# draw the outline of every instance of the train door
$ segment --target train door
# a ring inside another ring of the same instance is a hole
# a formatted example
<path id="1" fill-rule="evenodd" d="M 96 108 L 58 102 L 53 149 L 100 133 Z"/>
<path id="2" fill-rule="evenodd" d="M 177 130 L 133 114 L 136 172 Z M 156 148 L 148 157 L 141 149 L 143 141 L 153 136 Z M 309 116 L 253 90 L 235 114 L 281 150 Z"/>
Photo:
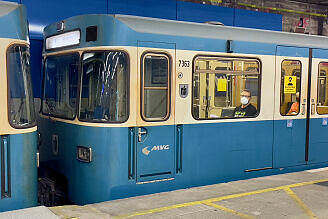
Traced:
<path id="1" fill-rule="evenodd" d="M 309 61 L 309 49 L 307 48 L 292 47 L 278 46 L 276 52 L 276 68 L 275 87 L 274 134 L 273 157 L 273 167 L 277 168 L 305 164 L 306 160 L 305 155 L 306 155 L 307 123 L 307 103 L 308 95 L 307 91 L 308 83 Z"/>
<path id="2" fill-rule="evenodd" d="M 138 82 L 139 90 L 138 88 L 139 99 L 137 121 L 136 135 L 137 148 L 136 146 L 137 170 L 137 181 L 141 182 L 148 181 L 173 179 L 175 164 L 175 134 L 176 130 L 174 124 L 174 84 L 174 76 L 175 44 L 146 42 L 138 42 L 139 73 Z"/>
<path id="3" fill-rule="evenodd" d="M 328 118 L 328 82 L 327 78 L 328 72 L 328 50 L 317 49 L 313 49 L 312 54 L 313 57 L 312 62 L 311 87 L 310 102 L 311 105 L 309 115 L 309 140 L 308 153 L 307 158 L 309 163 L 313 163 L 328 162 L 328 126 L 327 122 Z"/>

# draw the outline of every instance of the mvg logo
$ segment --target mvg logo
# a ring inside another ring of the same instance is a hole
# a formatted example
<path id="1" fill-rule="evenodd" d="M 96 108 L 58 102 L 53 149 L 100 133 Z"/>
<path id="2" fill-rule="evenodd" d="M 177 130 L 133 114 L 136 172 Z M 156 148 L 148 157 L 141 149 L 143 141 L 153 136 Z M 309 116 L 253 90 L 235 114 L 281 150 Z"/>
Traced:
<path id="1" fill-rule="evenodd" d="M 150 146 L 148 146 L 142 149 L 143 154 L 147 155 L 148 156 L 151 151 L 156 151 L 169 150 L 169 145 L 160 145 L 156 146 L 153 146 L 150 151 L 148 148 L 150 148 Z"/>

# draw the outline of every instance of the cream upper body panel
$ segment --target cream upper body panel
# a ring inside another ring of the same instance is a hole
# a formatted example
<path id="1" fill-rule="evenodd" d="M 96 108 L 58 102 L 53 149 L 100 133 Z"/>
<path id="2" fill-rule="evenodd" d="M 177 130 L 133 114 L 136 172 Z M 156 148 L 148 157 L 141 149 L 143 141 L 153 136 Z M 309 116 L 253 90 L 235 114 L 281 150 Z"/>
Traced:
<path id="1" fill-rule="evenodd" d="M 274 99 L 275 103 L 274 118 L 276 120 L 297 119 L 305 119 L 306 117 L 306 106 L 304 107 L 301 105 L 306 103 L 308 88 L 308 73 L 309 63 L 308 58 L 300 57 L 293 57 L 277 56 L 276 58 L 276 62 L 275 66 L 276 70 L 276 75 L 274 80 L 275 82 L 275 95 Z M 284 90 L 284 89 L 281 84 L 282 72 L 282 63 L 285 61 L 291 61 L 291 60 L 295 61 L 300 62 L 301 68 L 301 72 L 300 93 L 300 112 L 296 115 L 282 115 L 281 109 L 280 108 L 281 94 Z"/>
<path id="2" fill-rule="evenodd" d="M 310 116 L 312 117 L 310 118 L 327 118 L 328 110 L 328 102 L 327 104 L 328 96 L 328 82 L 327 78 L 328 66 L 328 59 L 317 58 L 313 58 L 312 61 L 311 83 L 311 97 L 310 95 L 311 101 L 310 99 L 311 104 L 314 104 L 314 114 Z M 323 94 L 322 93 L 322 91 L 325 95 L 324 94 L 325 103 L 320 103 L 319 98 L 319 93 Z M 322 72 L 320 71 L 324 71 L 325 75 L 323 76 L 319 76 Z M 321 68 L 320 70 L 320 65 L 322 65 L 322 69 Z M 321 88 L 321 93 L 320 91 Z"/>
<path id="3" fill-rule="evenodd" d="M 0 88 L 0 105 L 1 103 L 0 112 L 0 135 L 13 134 L 27 133 L 32 132 L 37 130 L 36 125 L 35 127 L 20 129 L 13 128 L 10 124 L 8 120 L 8 93 L 7 72 L 7 49 L 11 46 L 17 44 L 23 45 L 27 45 L 29 44 L 25 41 L 21 40 L 17 40 L 2 38 L 0 38 L 0 66 L 2 74 L 0 74 L 0 81 L 4 82 Z"/>
<path id="4" fill-rule="evenodd" d="M 51 56 L 68 53 L 77 52 L 81 54 L 86 51 L 95 50 L 121 50 L 126 52 L 129 56 L 130 63 L 129 98 L 129 116 L 128 120 L 122 123 L 99 123 L 85 122 L 79 121 L 77 117 L 73 120 L 69 120 L 51 117 L 52 120 L 60 121 L 73 124 L 98 127 L 123 127 L 146 126 L 155 126 L 164 125 L 183 124 L 206 123 L 239 122 L 266 120 L 272 120 L 274 112 L 274 88 L 275 84 L 273 82 L 275 78 L 275 56 L 269 55 L 239 54 L 234 53 L 230 54 L 225 53 L 179 50 L 151 48 L 138 47 L 110 47 L 94 47 L 79 49 L 75 49 L 51 53 Z M 260 95 L 259 115 L 255 118 L 225 119 L 219 119 L 197 120 L 193 118 L 191 110 L 192 105 L 193 65 L 193 59 L 198 56 L 213 56 L 247 58 L 253 58 L 260 61 L 260 82 L 261 86 Z M 141 91 L 140 74 L 141 69 L 140 65 L 141 55 L 145 52 L 162 52 L 168 54 L 171 58 L 171 94 L 170 115 L 166 121 L 145 121 L 141 115 Z M 188 95 L 185 99 L 179 96 L 179 84 L 187 84 L 189 87 Z M 186 60 L 190 61 L 189 67 L 181 67 L 177 64 L 179 60 Z M 40 117 L 49 118 L 49 116 L 42 115 Z"/>
<path id="5" fill-rule="evenodd" d="M 52 52 L 51 54 L 44 53 L 44 58 L 51 56 L 55 56 L 73 53 L 78 52 L 81 56 L 84 52 L 91 51 L 98 51 L 117 50 L 122 51 L 127 53 L 129 58 L 129 70 L 130 68 L 129 77 L 129 83 L 130 81 L 129 90 L 129 114 L 128 118 L 125 122 L 121 123 L 96 123 L 90 122 L 80 121 L 77 116 L 72 120 L 64 119 L 46 115 L 40 113 L 41 118 L 49 119 L 53 121 L 65 122 L 66 123 L 84 126 L 101 127 L 132 127 L 136 126 L 137 108 L 138 99 L 137 97 L 138 93 L 134 91 L 137 89 L 137 74 L 138 70 L 137 65 L 138 65 L 137 54 L 137 47 L 106 47 L 93 47 L 74 49 L 56 52 Z M 42 102 L 41 104 L 41 110 L 42 108 Z"/>
<path id="6" fill-rule="evenodd" d="M 271 120 L 273 119 L 273 106 L 274 84 L 272 83 L 274 80 L 275 70 L 274 66 L 275 62 L 274 56 L 266 55 L 243 54 L 231 53 L 229 54 L 225 53 L 203 52 L 199 52 L 183 50 L 178 50 L 176 60 L 187 60 L 191 63 L 189 67 L 181 67 L 177 66 L 176 75 L 176 82 L 177 80 L 176 88 L 180 87 L 179 84 L 189 84 L 189 93 L 187 97 L 183 99 L 179 94 L 179 92 L 177 88 L 176 95 L 176 124 L 190 124 L 232 122 L 244 122 L 248 121 Z M 252 58 L 260 60 L 260 75 L 261 73 L 260 79 L 261 87 L 259 99 L 260 98 L 259 116 L 253 118 L 231 118 L 209 119 L 197 120 L 193 118 L 191 110 L 192 102 L 192 93 L 193 83 L 192 85 L 193 77 L 193 60 L 198 56 L 228 57 L 244 58 Z"/>

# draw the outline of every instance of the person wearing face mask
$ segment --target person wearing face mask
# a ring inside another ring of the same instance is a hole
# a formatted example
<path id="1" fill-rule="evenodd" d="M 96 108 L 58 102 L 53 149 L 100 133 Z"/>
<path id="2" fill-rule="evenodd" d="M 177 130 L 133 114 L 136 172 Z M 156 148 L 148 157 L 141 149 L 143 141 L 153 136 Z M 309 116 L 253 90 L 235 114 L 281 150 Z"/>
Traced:
<path id="1" fill-rule="evenodd" d="M 257 113 L 257 109 L 250 103 L 251 97 L 251 92 L 248 90 L 244 89 L 241 94 L 241 105 L 236 107 L 234 110 L 234 117 L 251 117 L 256 115 Z"/>

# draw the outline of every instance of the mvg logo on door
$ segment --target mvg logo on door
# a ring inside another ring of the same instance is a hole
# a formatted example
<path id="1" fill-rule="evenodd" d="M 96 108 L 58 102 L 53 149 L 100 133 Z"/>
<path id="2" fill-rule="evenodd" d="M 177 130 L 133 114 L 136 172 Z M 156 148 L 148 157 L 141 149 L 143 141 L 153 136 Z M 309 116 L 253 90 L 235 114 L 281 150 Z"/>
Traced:
<path id="1" fill-rule="evenodd" d="M 151 151 L 158 151 L 169 150 L 169 145 L 160 145 L 156 146 L 153 146 L 150 151 L 148 148 L 152 147 L 151 146 L 147 146 L 142 149 L 143 154 L 147 155 L 148 156 Z"/>

